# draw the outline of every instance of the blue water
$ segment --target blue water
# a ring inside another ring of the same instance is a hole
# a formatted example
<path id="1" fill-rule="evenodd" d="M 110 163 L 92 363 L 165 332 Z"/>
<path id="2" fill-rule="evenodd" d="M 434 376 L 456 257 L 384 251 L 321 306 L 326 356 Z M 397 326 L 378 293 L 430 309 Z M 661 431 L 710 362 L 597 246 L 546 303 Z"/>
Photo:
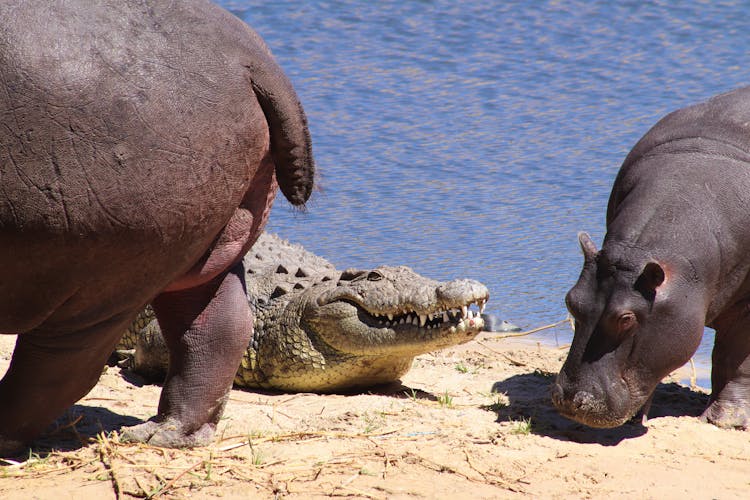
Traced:
<path id="1" fill-rule="evenodd" d="M 264 37 L 298 91 L 309 118 L 321 185 L 306 213 L 297 213 L 281 198 L 273 210 L 269 228 L 344 267 L 371 267 L 378 264 L 405 264 L 436 280 L 470 276 L 487 284 L 492 296 L 487 310 L 528 329 L 566 318 L 563 296 L 576 281 L 582 261 L 575 233 L 586 229 L 599 244 L 604 234 L 605 207 L 612 181 L 627 151 L 656 120 L 671 110 L 748 83 L 749 53 L 746 49 L 747 8 L 743 2 L 623 1 L 619 2 L 557 1 L 310 1 L 226 1 L 220 3 L 253 26 Z M 572 336 L 568 327 L 538 333 L 538 339 L 565 344 Z M 712 339 L 708 331 L 697 357 L 699 366 L 708 364 Z"/>

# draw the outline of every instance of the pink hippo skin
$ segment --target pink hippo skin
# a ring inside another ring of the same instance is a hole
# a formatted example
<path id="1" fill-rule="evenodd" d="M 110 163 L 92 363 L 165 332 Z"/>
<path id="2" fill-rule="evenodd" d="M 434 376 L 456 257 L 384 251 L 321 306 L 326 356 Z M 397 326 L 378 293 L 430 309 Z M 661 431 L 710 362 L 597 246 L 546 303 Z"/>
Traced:
<path id="1" fill-rule="evenodd" d="M 253 325 L 245 294 L 241 259 L 265 225 L 278 183 L 289 202 L 302 206 L 312 192 L 314 168 L 306 119 L 293 88 L 258 35 L 236 17 L 206 1 L 12 0 L 0 4 L 0 331 L 19 334 L 11 365 L 0 384 L 0 454 L 13 454 L 40 434 L 55 418 L 94 386 L 109 354 L 128 325 L 145 305 L 152 301 L 170 350 L 170 367 L 155 418 L 123 431 L 124 438 L 169 447 L 203 445 L 211 440 Z"/>

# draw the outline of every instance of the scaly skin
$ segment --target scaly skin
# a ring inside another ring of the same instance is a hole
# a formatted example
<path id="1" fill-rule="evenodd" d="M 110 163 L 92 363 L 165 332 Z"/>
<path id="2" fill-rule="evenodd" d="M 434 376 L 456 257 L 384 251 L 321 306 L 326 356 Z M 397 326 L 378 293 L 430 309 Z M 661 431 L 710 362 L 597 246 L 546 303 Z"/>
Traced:
<path id="1" fill-rule="evenodd" d="M 297 392 L 334 392 L 393 382 L 409 370 L 414 356 L 472 340 L 485 325 L 479 313 L 469 309 L 473 304 L 482 310 L 489 296 L 486 287 L 478 282 L 465 279 L 441 283 L 421 276 L 404 266 L 392 267 L 383 266 L 370 270 L 354 270 L 338 271 L 325 260 L 268 234 L 263 234 L 246 258 L 249 303 L 256 319 L 253 336 L 236 374 L 235 384 L 242 387 L 274 389 Z M 135 349 L 134 363 L 136 371 L 152 377 L 162 374 L 167 366 L 166 350 L 151 312 L 147 308 L 121 341 L 120 349 Z"/>

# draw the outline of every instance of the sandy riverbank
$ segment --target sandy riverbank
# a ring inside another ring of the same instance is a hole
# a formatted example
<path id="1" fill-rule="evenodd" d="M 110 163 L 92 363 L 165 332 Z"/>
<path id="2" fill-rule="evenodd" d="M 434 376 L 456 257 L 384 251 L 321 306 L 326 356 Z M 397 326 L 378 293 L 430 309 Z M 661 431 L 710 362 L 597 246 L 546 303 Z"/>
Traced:
<path id="1" fill-rule="evenodd" d="M 234 390 L 215 446 L 193 450 L 164 450 L 143 446 L 119 444 L 112 430 L 139 422 L 155 412 L 160 387 L 140 384 L 137 378 L 122 375 L 119 368 L 107 368 L 97 387 L 58 422 L 60 429 L 37 443 L 38 458 L 0 468 L 0 498 L 122 498 L 157 496 L 165 498 L 313 498 L 339 496 L 358 498 L 692 498 L 738 498 L 746 495 L 750 484 L 750 433 L 719 429 L 696 419 L 707 399 L 706 393 L 667 381 L 659 386 L 648 427 L 632 424 L 613 430 L 592 430 L 558 417 L 548 399 L 548 387 L 566 352 L 524 340 L 500 339 L 495 334 L 481 334 L 479 341 L 418 358 L 402 384 L 366 394 L 344 395 L 280 394 Z M 3 337 L 0 346 L 3 372 L 12 348 L 12 337 Z M 105 431 L 97 440 L 97 429 Z"/>

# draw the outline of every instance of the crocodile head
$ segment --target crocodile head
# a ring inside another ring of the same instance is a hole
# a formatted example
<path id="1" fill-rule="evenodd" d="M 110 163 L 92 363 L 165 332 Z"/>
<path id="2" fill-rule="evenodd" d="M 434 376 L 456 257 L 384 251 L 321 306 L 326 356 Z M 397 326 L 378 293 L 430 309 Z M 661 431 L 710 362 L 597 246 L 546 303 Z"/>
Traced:
<path id="1" fill-rule="evenodd" d="M 467 279 L 439 282 L 424 277 L 404 266 L 394 267 L 383 266 L 370 270 L 348 270 L 343 272 L 337 281 L 324 286 L 315 286 L 303 293 L 304 308 L 301 315 L 300 326 L 308 332 L 308 336 L 317 338 L 339 352 L 357 356 L 375 356 L 390 355 L 410 357 L 472 340 L 483 328 L 484 322 L 480 315 L 489 296 L 487 288 L 479 282 Z"/>

